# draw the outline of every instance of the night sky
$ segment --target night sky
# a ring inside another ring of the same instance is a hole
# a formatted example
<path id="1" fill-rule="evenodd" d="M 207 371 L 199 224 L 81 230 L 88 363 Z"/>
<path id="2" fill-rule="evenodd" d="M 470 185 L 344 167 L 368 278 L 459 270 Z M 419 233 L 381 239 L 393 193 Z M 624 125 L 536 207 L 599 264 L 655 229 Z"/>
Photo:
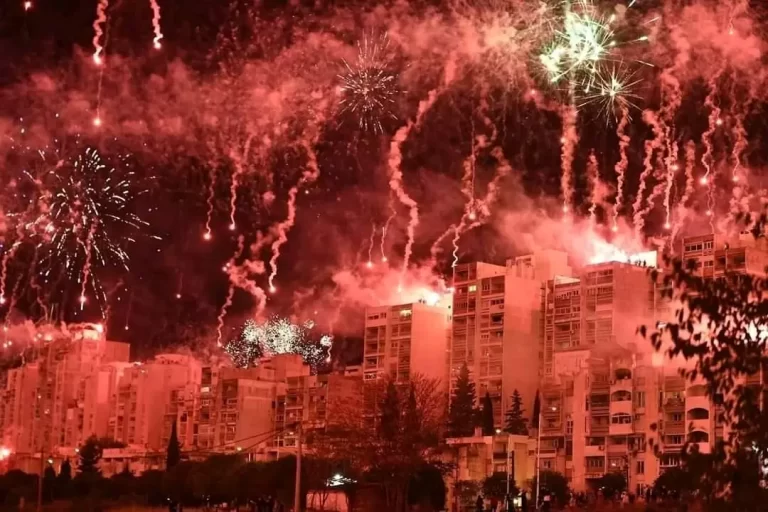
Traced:
<path id="1" fill-rule="evenodd" d="M 232 281 L 222 268 L 233 257 L 241 236 L 245 250 L 232 264 L 265 261 L 266 271 L 248 274 L 252 283 L 266 291 L 266 304 L 238 286 L 223 323 L 225 340 L 249 317 L 276 314 L 317 322 L 317 331 L 337 334 L 336 354 L 349 353 L 343 340 L 360 335 L 364 306 L 395 301 L 398 278 L 433 286 L 451 271 L 451 236 L 432 265 L 429 250 L 436 238 L 461 219 L 466 204 L 461 178 L 474 145 L 474 196 L 483 196 L 500 166 L 491 149 L 498 146 L 511 167 L 482 225 L 462 235 L 457 255 L 463 262 L 475 258 L 497 263 L 527 250 L 544 247 L 572 249 L 590 245 L 580 236 L 615 240 L 610 227 L 617 180 L 615 166 L 620 157 L 616 110 L 590 105 L 579 108 L 573 162 L 575 216 L 563 221 L 561 183 L 562 110 L 569 96 L 567 86 L 548 84 L 536 56 L 540 46 L 486 48 L 500 37 L 513 39 L 535 21 L 535 2 L 279 2 L 161 1 L 162 50 L 152 50 L 153 26 L 149 1 L 112 0 L 107 8 L 105 66 L 95 66 L 92 59 L 96 2 L 37 0 L 26 13 L 22 1 L 8 0 L 0 5 L 0 151 L 5 215 L 19 209 L 14 186 L 41 147 L 55 148 L 67 162 L 86 147 L 98 148 L 105 162 L 117 165 L 126 154 L 138 190 L 147 190 L 130 208 L 150 223 L 126 250 L 131 259 L 129 272 L 110 265 L 94 269 L 105 291 L 109 338 L 131 342 L 136 358 L 179 345 L 208 349 L 216 338 L 217 318 Z M 709 227 L 703 213 L 713 207 L 720 228 L 733 206 L 733 168 L 738 125 L 743 123 L 745 147 L 739 155 L 749 203 L 760 196 L 765 155 L 760 141 L 765 133 L 765 7 L 758 2 L 667 2 L 640 0 L 627 12 L 616 2 L 596 2 L 595 11 L 620 14 L 618 66 L 632 78 L 628 158 L 621 231 L 634 247 L 647 244 L 632 228 L 632 209 L 653 129 L 644 111 L 655 113 L 669 130 L 653 159 L 646 195 L 663 181 L 670 161 L 685 167 L 685 143 L 696 144 L 692 171 L 697 179 L 705 171 L 706 133 L 713 121 L 708 99 L 722 111 L 723 126 L 712 133 L 713 205 L 699 186 L 686 204 L 678 205 L 687 181 L 682 170 L 674 176 L 670 194 L 674 221 L 686 218 L 683 231 Z M 396 75 L 397 93 L 389 115 L 382 117 L 382 131 L 360 128 L 356 113 L 343 110 L 340 78 L 363 37 L 377 38 L 389 33 L 389 70 Z M 56 303 L 55 320 L 99 322 L 103 313 L 93 299 L 80 311 L 78 283 L 60 283 L 58 290 L 30 291 L 29 271 L 34 245 L 26 245 L 8 262 L 8 289 L 17 288 L 12 312 L 2 308 L 9 322 L 41 319 L 40 300 Z M 392 198 L 389 185 L 393 142 L 397 130 L 415 118 L 429 91 L 436 91 L 434 102 L 402 144 L 403 187 L 419 205 L 419 221 L 410 269 L 401 273 L 409 209 Z M 298 190 L 296 221 L 280 251 L 275 294 L 268 293 L 270 247 L 253 247 L 288 216 L 288 196 L 310 164 L 308 148 L 316 155 L 319 177 Z M 660 197 L 645 216 L 644 236 L 664 234 L 665 203 Z M 384 245 L 390 266 L 380 263 L 381 229 L 395 204 L 396 214 Z M 228 230 L 232 180 L 239 167 L 234 231 Z M 210 180 L 214 179 L 210 242 L 204 239 Z M 669 111 L 668 75 L 679 83 L 679 106 Z M 590 153 L 597 162 L 600 194 L 589 180 Z M 5 246 L 20 239 L 11 218 L 5 225 Z M 586 226 L 593 201 L 597 227 Z M 477 136 L 493 141 L 479 148 Z M 101 127 L 92 126 L 95 115 L 104 120 Z M 370 249 L 375 269 L 366 269 Z"/>

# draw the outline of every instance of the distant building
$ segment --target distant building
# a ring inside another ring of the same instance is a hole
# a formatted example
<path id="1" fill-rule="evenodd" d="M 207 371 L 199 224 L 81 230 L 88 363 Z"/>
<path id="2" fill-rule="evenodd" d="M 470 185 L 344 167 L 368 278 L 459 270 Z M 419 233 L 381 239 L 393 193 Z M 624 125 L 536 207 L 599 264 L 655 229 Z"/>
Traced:
<path id="1" fill-rule="evenodd" d="M 447 304 L 429 305 L 425 303 L 418 302 L 407 304 L 366 308 L 363 373 L 365 382 L 392 375 L 398 383 L 406 383 L 415 374 L 441 381 L 445 385 L 447 381 L 445 362 L 448 341 L 451 312 Z"/>
<path id="2" fill-rule="evenodd" d="M 496 426 L 501 426 L 511 396 L 516 388 L 521 394 L 526 411 L 531 411 L 539 379 L 539 342 L 542 325 L 541 298 L 541 283 L 558 275 L 571 275 L 566 254 L 558 251 L 542 251 L 534 254 L 509 260 L 506 266 L 493 265 L 479 262 L 459 265 L 455 268 L 452 329 L 448 364 L 452 383 L 463 364 L 467 365 L 475 383 L 478 400 L 488 392 L 492 400 Z"/>
<path id="3" fill-rule="evenodd" d="M 175 354 L 163 354 L 146 363 L 136 363 L 124 369 L 118 379 L 112 404 L 107 437 L 131 446 L 141 447 L 147 451 L 164 451 L 167 447 L 173 423 L 177 424 L 178 438 L 183 449 L 192 447 L 194 413 L 199 394 L 202 372 L 201 363 L 191 356 Z"/>

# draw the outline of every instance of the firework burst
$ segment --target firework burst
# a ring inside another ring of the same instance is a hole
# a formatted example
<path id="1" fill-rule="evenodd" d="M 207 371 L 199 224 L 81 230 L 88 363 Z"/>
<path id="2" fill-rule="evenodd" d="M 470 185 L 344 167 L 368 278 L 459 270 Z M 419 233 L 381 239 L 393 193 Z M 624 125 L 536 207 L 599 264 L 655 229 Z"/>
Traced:
<path id="1" fill-rule="evenodd" d="M 329 335 L 324 335 L 317 341 L 310 338 L 311 332 L 314 327 L 314 322 L 308 321 L 303 324 L 295 324 L 287 319 L 276 316 L 261 324 L 251 320 L 246 321 L 241 330 L 240 337 L 231 341 L 226 345 L 225 350 L 230 356 L 236 366 L 243 368 L 257 366 L 261 357 L 269 357 L 280 354 L 294 354 L 301 355 L 304 361 L 314 369 L 328 360 L 332 339 Z"/>
<path id="2" fill-rule="evenodd" d="M 388 118 L 397 119 L 393 111 L 396 96 L 400 93 L 397 83 L 397 75 L 392 69 L 391 61 L 388 50 L 389 43 L 386 35 L 380 38 L 365 37 L 358 45 L 358 52 L 357 59 L 352 63 L 344 61 L 345 72 L 340 76 L 342 97 L 341 104 L 342 112 L 347 112 L 357 117 L 359 128 L 366 130 L 383 131 L 382 120 Z"/>
<path id="3" fill-rule="evenodd" d="M 81 308 L 86 301 L 86 290 L 89 285 L 102 305 L 106 300 L 105 294 L 94 270 L 99 267 L 116 266 L 129 272 L 129 256 L 126 248 L 150 225 L 131 210 L 135 199 L 147 190 L 137 191 L 134 187 L 134 173 L 122 171 L 106 164 L 97 149 L 87 148 L 70 162 L 59 161 L 55 169 L 49 171 L 41 177 L 41 203 L 39 215 L 31 225 L 44 227 L 41 231 L 47 235 L 38 244 L 44 248 L 42 259 L 46 270 L 44 274 L 46 281 L 56 274 L 65 276 L 67 282 L 79 284 L 80 289 L 79 300 Z M 122 162 L 127 165 L 123 156 Z"/>

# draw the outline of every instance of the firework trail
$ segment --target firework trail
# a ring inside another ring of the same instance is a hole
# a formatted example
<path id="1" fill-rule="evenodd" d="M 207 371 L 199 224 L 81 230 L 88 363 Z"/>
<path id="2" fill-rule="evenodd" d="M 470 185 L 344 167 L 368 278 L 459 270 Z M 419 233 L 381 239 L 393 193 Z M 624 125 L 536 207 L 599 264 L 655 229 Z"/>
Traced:
<path id="1" fill-rule="evenodd" d="M 386 239 L 390 224 L 393 221 L 397 214 L 392 196 L 390 194 L 389 203 L 390 214 L 383 226 L 382 231 L 380 246 L 381 261 L 384 263 L 388 261 L 385 252 L 385 245 Z"/>
<path id="2" fill-rule="evenodd" d="M 163 38 L 160 22 L 161 16 L 160 8 L 159 4 L 157 0 L 150 0 L 150 6 L 152 10 L 153 15 L 152 20 L 152 24 L 154 33 L 153 46 L 154 48 L 159 50 L 162 46 L 161 42 L 160 42 Z"/>
<path id="3" fill-rule="evenodd" d="M 702 141 L 705 147 L 705 152 L 702 156 L 702 164 L 706 171 L 701 180 L 702 185 L 707 185 L 707 208 L 706 215 L 710 217 L 714 217 L 714 175 L 713 166 L 715 162 L 713 152 L 714 150 L 712 137 L 717 129 L 722 123 L 720 107 L 716 103 L 716 97 L 718 93 L 718 83 L 719 79 L 722 74 L 722 70 L 709 80 L 709 92 L 705 100 L 705 105 L 710 109 L 710 113 L 708 117 L 708 129 L 702 136 Z M 713 221 L 714 220 L 710 219 L 711 228 L 714 230 Z"/>
<path id="4" fill-rule="evenodd" d="M 459 226 L 458 224 L 453 224 L 438 237 L 432 245 L 430 249 L 430 266 L 434 268 L 437 264 L 437 258 L 440 251 L 440 246 L 443 242 L 449 235 L 453 233 L 455 235 Z M 462 220 L 464 219 L 466 212 L 462 216 Z M 454 242 L 454 244 L 454 250 L 456 247 Z"/>
<path id="5" fill-rule="evenodd" d="M 35 299 L 36 303 L 42 312 L 43 314 L 43 318 L 49 318 L 49 310 L 42 298 L 42 288 L 37 280 L 38 275 L 37 266 L 39 246 L 35 245 L 34 250 L 34 255 L 31 260 L 30 271 L 29 270 L 30 282 L 29 280 L 30 288 L 35 292 Z"/>
<path id="6" fill-rule="evenodd" d="M 104 62 L 102 57 L 103 47 L 101 39 L 104 32 L 102 26 L 107 20 L 106 12 L 108 7 L 108 0 L 99 0 L 96 11 L 96 19 L 94 20 L 93 27 L 94 31 L 93 44 L 95 50 L 93 56 L 93 60 L 95 64 L 100 65 Z"/>
<path id="7" fill-rule="evenodd" d="M 590 197 L 589 220 L 590 224 L 594 226 L 596 222 L 596 211 L 599 200 L 600 202 L 599 186 L 599 166 L 593 149 L 590 153 L 587 165 L 587 175 L 590 188 Z"/>
<path id="8" fill-rule="evenodd" d="M 460 225 L 456 227 L 454 233 L 453 248 L 453 269 L 458 263 L 458 242 L 462 233 L 468 232 L 480 226 L 486 222 L 490 216 L 491 212 L 491 207 L 497 200 L 502 179 L 509 175 L 512 169 L 510 163 L 506 158 L 501 147 L 497 146 L 491 151 L 491 155 L 499 162 L 494 177 L 487 187 L 486 196 L 477 200 L 477 207 L 479 218 L 466 214 L 462 218 Z"/>
<path id="9" fill-rule="evenodd" d="M 671 202 L 672 188 L 675 181 L 675 176 L 680 167 L 677 162 L 678 158 L 678 146 L 674 142 L 669 146 L 670 150 L 665 160 L 664 165 L 666 171 L 664 204 L 665 210 L 665 220 L 664 229 L 668 230 L 671 229 Z"/>
<path id="10" fill-rule="evenodd" d="M 613 213 L 613 220 L 612 229 L 614 232 L 618 231 L 618 218 L 623 199 L 625 177 L 628 163 L 627 149 L 630 143 L 630 138 L 626 133 L 629 122 L 629 111 L 627 106 L 621 106 L 621 117 L 617 127 L 617 136 L 619 140 L 619 148 L 620 158 L 615 166 L 615 170 L 617 177 L 617 193 Z"/>
<path id="11" fill-rule="evenodd" d="M 420 101 L 415 120 L 411 120 L 405 125 L 398 129 L 394 136 L 390 145 L 390 152 L 388 163 L 390 182 L 390 187 L 399 201 L 405 206 L 409 208 L 409 215 L 410 219 L 407 228 L 408 239 L 406 243 L 402 272 L 403 275 L 407 271 L 415 239 L 415 230 L 419 223 L 419 217 L 418 204 L 406 191 L 403 185 L 403 174 L 401 169 L 402 159 L 402 146 L 414 128 L 419 128 L 426 114 L 434 105 L 439 95 L 453 80 L 456 72 L 455 68 L 454 55 L 450 55 L 445 67 L 442 85 L 430 91 L 425 99 Z"/>
<path id="12" fill-rule="evenodd" d="M 288 239 L 288 233 L 295 223 L 296 215 L 296 199 L 300 188 L 313 183 L 318 179 L 320 172 L 317 160 L 317 156 L 313 147 L 319 137 L 319 133 L 314 135 L 311 141 L 304 139 L 302 143 L 308 158 L 307 167 L 296 185 L 289 190 L 288 211 L 288 216 L 285 221 L 278 224 L 275 228 L 277 239 L 271 244 L 272 256 L 269 262 L 271 270 L 268 280 L 270 293 L 274 293 L 277 289 L 274 285 L 274 280 L 278 271 L 277 262 L 280 256 L 280 248 Z"/>
<path id="13" fill-rule="evenodd" d="M 4 305 L 7 301 L 6 292 L 7 273 L 7 268 L 9 260 L 12 259 L 18 249 L 21 245 L 21 241 L 16 241 L 6 253 L 3 257 L 2 262 L 1 268 L 2 274 L 0 277 L 0 305 Z"/>
<path id="14" fill-rule="evenodd" d="M 84 262 L 81 278 L 81 290 L 79 299 L 81 312 L 82 311 L 86 302 L 86 293 L 85 293 L 88 280 L 91 275 L 92 254 L 93 244 L 93 239 L 96 228 L 96 224 L 92 222 L 88 236 L 84 244 L 80 242 L 83 246 L 85 254 L 85 264 Z M 96 285 L 94 281 L 94 290 L 96 289 Z"/>
<path id="15" fill-rule="evenodd" d="M 211 230 L 211 224 L 214 207 L 214 199 L 216 179 L 216 172 L 214 168 L 211 168 L 209 175 L 209 180 L 206 199 L 207 203 L 207 209 L 205 226 L 205 230 L 202 238 L 206 241 L 210 241 L 212 237 Z"/>
<path id="16" fill-rule="evenodd" d="M 563 194 L 563 212 L 567 214 L 573 209 L 573 195 L 574 194 L 572 168 L 576 144 L 578 143 L 577 122 L 578 113 L 574 106 L 566 106 L 561 111 L 562 125 L 561 152 L 561 190 Z"/>
<path id="17" fill-rule="evenodd" d="M 369 239 L 368 253 L 368 257 L 366 265 L 369 269 L 373 266 L 372 257 L 372 252 L 374 245 L 374 240 L 377 229 L 376 223 L 372 223 L 372 228 L 371 233 Z"/>
<path id="18" fill-rule="evenodd" d="M 739 103 L 739 107 L 737 111 L 734 115 L 734 125 L 732 129 L 732 135 L 734 143 L 731 155 L 733 162 L 732 178 L 733 185 L 729 211 L 728 222 L 733 222 L 742 213 L 747 210 L 749 201 L 746 193 L 748 184 L 742 171 L 742 160 L 743 154 L 748 145 L 746 129 L 744 125 L 744 118 L 749 111 L 751 103 L 752 92 L 750 87 L 748 99 L 745 103 Z M 732 104 L 736 104 L 735 97 L 735 93 L 733 91 L 731 95 L 733 99 Z"/>
<path id="19" fill-rule="evenodd" d="M 235 284 L 230 277 L 230 283 L 225 300 L 221 308 L 217 317 L 217 341 L 216 343 L 217 347 L 221 347 L 222 331 L 224 324 L 224 319 L 227 313 L 228 308 L 231 306 L 234 294 Z M 244 249 L 244 238 L 242 235 L 238 237 L 238 244 L 236 249 L 229 261 L 224 265 L 224 270 L 229 273 L 230 269 L 234 267 L 236 260 L 242 256 Z"/>
<path id="20" fill-rule="evenodd" d="M 230 189 L 230 220 L 229 229 L 233 232 L 236 228 L 236 224 L 235 220 L 237 196 L 237 191 L 239 184 L 239 179 L 244 171 L 244 162 L 247 160 L 253 135 L 249 135 L 245 143 L 242 155 L 238 155 L 232 152 L 230 155 L 235 165 L 234 171 L 232 175 Z"/>
<path id="21" fill-rule="evenodd" d="M 672 232 L 672 239 L 675 239 L 677 234 L 682 226 L 683 221 L 687 216 L 688 208 L 687 204 L 694 191 L 695 186 L 694 169 L 696 161 L 696 144 L 692 141 L 688 141 L 685 147 L 685 175 L 686 179 L 684 192 L 678 204 L 677 209 L 678 210 Z"/>
<path id="22" fill-rule="evenodd" d="M 654 135 L 653 139 L 647 140 L 645 144 L 644 168 L 640 177 L 639 186 L 636 199 L 633 205 L 633 218 L 636 234 L 641 237 L 645 221 L 644 217 L 647 211 L 642 208 L 644 196 L 644 192 L 647 186 L 647 182 L 653 174 L 653 158 L 655 151 L 662 147 L 664 134 L 663 128 L 655 113 L 646 109 L 643 113 L 643 119 L 645 123 L 651 126 Z"/>

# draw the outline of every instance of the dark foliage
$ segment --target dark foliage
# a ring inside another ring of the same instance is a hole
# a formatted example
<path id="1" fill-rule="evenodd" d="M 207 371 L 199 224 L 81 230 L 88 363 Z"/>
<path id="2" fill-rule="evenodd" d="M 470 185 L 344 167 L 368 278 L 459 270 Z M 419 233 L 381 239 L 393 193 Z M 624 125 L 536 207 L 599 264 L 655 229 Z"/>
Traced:
<path id="1" fill-rule="evenodd" d="M 475 405 L 476 399 L 475 384 L 471 381 L 468 367 L 465 362 L 461 368 L 454 387 L 453 393 L 451 397 L 448 424 L 448 436 L 455 437 L 471 436 L 474 432 L 475 418 Z"/>
<path id="2" fill-rule="evenodd" d="M 506 414 L 505 425 L 505 431 L 511 434 L 518 435 L 528 435 L 528 430 L 526 422 L 523 416 L 524 410 L 522 406 L 522 398 L 518 390 L 515 389 L 511 398 L 511 404 Z"/>
<path id="3" fill-rule="evenodd" d="M 170 470 L 179 464 L 181 457 L 181 452 L 179 442 L 178 442 L 176 422 L 174 420 L 167 448 L 166 461 L 166 470 Z"/>
<path id="4" fill-rule="evenodd" d="M 487 391 L 483 399 L 481 417 L 481 422 L 482 432 L 484 436 L 491 436 L 495 434 L 493 406 L 490 395 Z"/>
<path id="5" fill-rule="evenodd" d="M 554 471 L 542 470 L 540 474 L 541 483 L 540 487 L 542 496 L 549 494 L 554 497 L 558 504 L 562 505 L 567 503 L 569 492 L 568 482 L 565 476 L 558 472 Z M 537 481 L 535 477 L 532 481 L 533 497 L 533 502 L 536 503 L 536 497 Z"/>
<path id="6" fill-rule="evenodd" d="M 650 339 L 655 349 L 673 357 L 682 357 L 690 363 L 679 372 L 690 381 L 703 380 L 709 397 L 715 405 L 715 423 L 729 426 L 727 436 L 713 443 L 712 454 L 689 461 L 681 470 L 690 474 L 674 473 L 661 481 L 660 486 L 673 488 L 678 492 L 685 492 L 691 481 L 706 495 L 710 507 L 715 508 L 729 505 L 743 511 L 759 510 L 768 499 L 765 459 L 759 455 L 768 451 L 768 416 L 762 412 L 768 403 L 768 390 L 765 385 L 768 368 L 765 327 L 768 323 L 768 281 L 763 277 L 727 272 L 718 278 L 705 278 L 690 264 L 679 261 L 668 260 L 664 271 L 653 271 L 652 278 L 664 298 L 679 305 L 667 321 L 650 330 L 646 325 L 639 328 L 640 334 Z M 763 218 L 755 224 L 756 244 L 766 244 L 762 232 L 765 222 Z M 714 247 L 716 258 L 726 257 L 729 247 L 725 246 Z M 687 445 L 685 450 L 689 456 L 694 445 Z"/>
<path id="7" fill-rule="evenodd" d="M 488 498 L 494 498 L 501 501 L 505 498 L 507 490 L 507 472 L 495 472 L 484 480 L 482 486 L 482 494 Z M 516 496 L 518 491 L 513 481 L 509 481 L 510 495 Z"/>
<path id="8" fill-rule="evenodd" d="M 534 428 L 538 428 L 539 424 L 540 410 L 541 412 L 540 395 L 538 390 L 537 390 L 534 401 L 532 413 L 531 418 L 531 426 Z"/>

